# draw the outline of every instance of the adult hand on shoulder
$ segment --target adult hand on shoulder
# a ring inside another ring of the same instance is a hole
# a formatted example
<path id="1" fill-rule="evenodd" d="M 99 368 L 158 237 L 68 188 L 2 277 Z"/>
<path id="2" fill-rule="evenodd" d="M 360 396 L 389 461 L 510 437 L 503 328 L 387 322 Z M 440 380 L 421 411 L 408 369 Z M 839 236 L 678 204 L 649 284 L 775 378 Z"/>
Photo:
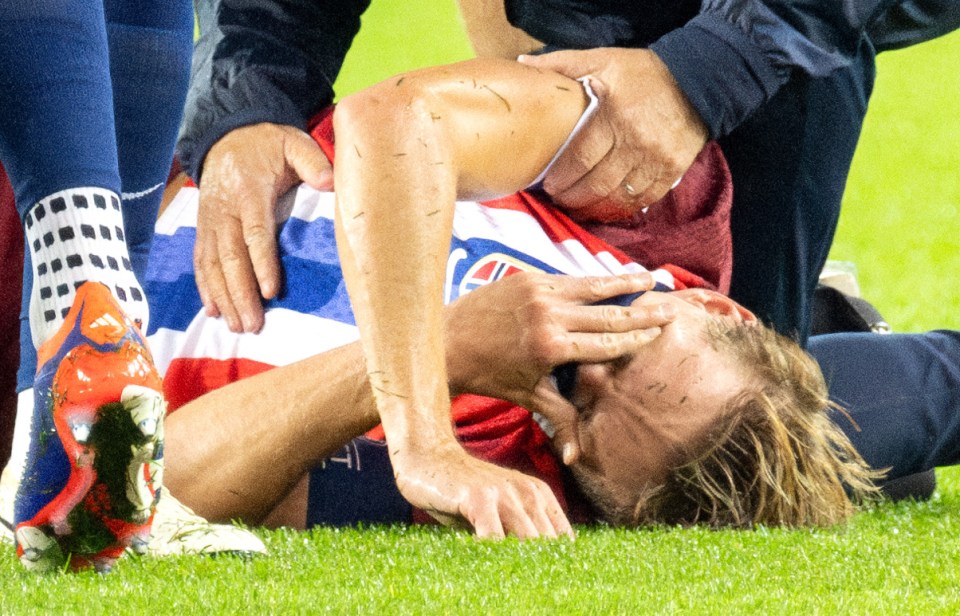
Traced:
<path id="1" fill-rule="evenodd" d="M 662 327 L 674 318 L 675 310 L 667 304 L 651 307 L 628 307 L 594 304 L 604 299 L 650 289 L 655 284 L 649 273 L 619 276 L 577 277 L 523 272 L 476 289 L 447 307 L 445 337 L 447 364 L 451 393 L 472 393 L 506 399 L 545 416 L 555 427 L 554 443 L 561 450 L 565 464 L 572 464 L 581 452 L 577 436 L 577 409 L 558 392 L 552 373 L 554 367 L 570 362 L 605 362 L 629 355 L 658 336 Z"/>
<path id="2" fill-rule="evenodd" d="M 574 536 L 573 529 L 552 491 L 544 482 L 516 471 L 502 468 L 470 456 L 453 439 L 445 446 L 435 446 L 423 451 L 409 449 L 391 452 L 397 486 L 402 495 L 414 506 L 425 511 L 447 526 L 468 526 L 481 538 L 499 539 L 509 535 L 523 538 Z"/>
<path id="3" fill-rule="evenodd" d="M 300 181 L 319 189 L 332 189 L 333 173 L 327 158 L 309 135 L 291 126 L 262 123 L 235 129 L 220 139 L 210 150 L 205 158 L 200 184 L 200 200 L 194 258 L 197 285 L 208 316 L 223 316 L 232 332 L 258 332 L 263 326 L 263 310 L 261 298 L 272 299 L 281 289 L 281 273 L 277 251 L 275 210 L 277 199 Z"/>
<path id="4" fill-rule="evenodd" d="M 593 50 L 562 51 L 536 56 L 521 56 L 520 61 L 528 65 L 556 71 L 571 78 L 591 77 L 591 85 L 601 101 L 598 110 L 564 152 L 545 178 L 544 189 L 574 216 L 581 219 L 609 219 L 617 214 L 614 208 L 622 208 L 624 215 L 632 214 L 662 198 L 690 166 L 708 138 L 706 126 L 681 90 L 664 63 L 651 51 L 644 49 L 602 48 Z"/>

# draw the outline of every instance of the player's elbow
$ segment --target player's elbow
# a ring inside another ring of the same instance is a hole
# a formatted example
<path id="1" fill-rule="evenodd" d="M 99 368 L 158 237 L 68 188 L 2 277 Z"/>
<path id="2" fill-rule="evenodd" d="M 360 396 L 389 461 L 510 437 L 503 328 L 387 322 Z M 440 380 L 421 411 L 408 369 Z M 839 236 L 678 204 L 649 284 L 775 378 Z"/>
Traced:
<path id="1" fill-rule="evenodd" d="M 365 140 L 372 139 L 382 144 L 386 142 L 407 143 L 413 140 L 425 143 L 429 141 L 428 136 L 441 134 L 444 128 L 444 98 L 437 95 L 429 80 L 418 79 L 414 77 L 399 76 L 345 97 L 338 103 L 334 117 L 334 128 L 338 143 L 344 135 L 352 139 Z"/>

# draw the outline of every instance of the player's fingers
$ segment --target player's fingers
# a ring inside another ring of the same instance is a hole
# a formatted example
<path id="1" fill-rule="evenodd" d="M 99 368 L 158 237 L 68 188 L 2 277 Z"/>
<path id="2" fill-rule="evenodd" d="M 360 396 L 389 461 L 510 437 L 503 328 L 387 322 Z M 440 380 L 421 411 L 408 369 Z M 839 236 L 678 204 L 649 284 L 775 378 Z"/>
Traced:
<path id="1" fill-rule="evenodd" d="M 249 254 L 240 229 L 232 225 L 217 234 L 217 252 L 221 267 L 224 285 L 230 302 L 234 309 L 240 328 L 231 327 L 231 331 L 254 332 L 259 331 L 263 323 L 263 313 L 258 286 Z M 215 297 L 222 310 L 223 300 Z"/>
<path id="2" fill-rule="evenodd" d="M 575 332 L 569 334 L 564 349 L 557 364 L 572 362 L 580 362 L 599 363 L 616 359 L 623 356 L 632 354 L 659 336 L 663 332 L 659 326 L 645 329 L 622 332 L 601 332 L 587 333 Z"/>
<path id="3" fill-rule="evenodd" d="M 564 325 L 568 331 L 587 332 L 625 332 L 638 329 L 646 329 L 663 326 L 671 322 L 676 316 L 676 309 L 673 304 L 661 304 L 625 307 L 616 305 L 593 304 L 584 306 L 572 305 L 558 306 L 555 310 L 558 321 Z"/>
<path id="4" fill-rule="evenodd" d="M 568 466 L 576 462 L 581 453 L 579 438 L 578 423 L 579 416 L 576 408 L 559 393 L 555 379 L 548 376 L 543 376 L 534 387 L 532 409 L 544 417 L 549 423 L 549 427 L 553 429 L 553 434 L 548 434 L 557 448 L 561 453 L 562 462 Z"/>
<path id="5" fill-rule="evenodd" d="M 521 539 L 529 539 L 541 536 L 541 531 L 535 520 L 535 513 L 540 504 L 541 498 L 532 485 L 523 485 L 533 481 L 529 478 L 525 477 L 520 479 L 518 484 L 513 484 L 501 489 L 497 501 L 497 508 L 505 533 Z M 552 527 L 545 526 L 542 530 L 552 533 Z"/>
<path id="6" fill-rule="evenodd" d="M 528 502 L 527 513 L 535 529 L 535 535 L 532 537 L 539 537 L 556 538 L 560 534 L 548 512 L 551 505 L 551 501 L 556 501 L 551 492 L 549 495 L 550 490 L 546 486 L 532 485 L 532 494 Z"/>
<path id="7" fill-rule="evenodd" d="M 550 287 L 563 298 L 578 304 L 591 304 L 615 297 L 652 289 L 655 285 L 655 281 L 649 272 L 639 272 L 639 273 L 616 276 L 596 276 L 580 277 L 566 276 L 551 278 Z"/>
<path id="8" fill-rule="evenodd" d="M 553 531 L 555 537 L 563 536 L 567 536 L 572 539 L 575 538 L 574 530 L 552 490 L 546 484 L 540 483 L 544 504 L 542 510 L 546 516 Z"/>
<path id="9" fill-rule="evenodd" d="M 546 510 L 550 518 L 553 525 L 557 532 L 558 536 L 566 536 L 572 539 L 576 538 L 575 532 L 568 518 L 558 503 L 554 505 L 548 506 Z"/>
<path id="10" fill-rule="evenodd" d="M 502 539 L 506 536 L 505 529 L 500 516 L 495 498 L 485 497 L 479 499 L 480 502 L 471 503 L 468 507 L 461 509 L 461 514 L 472 526 L 477 537 L 483 539 Z"/>

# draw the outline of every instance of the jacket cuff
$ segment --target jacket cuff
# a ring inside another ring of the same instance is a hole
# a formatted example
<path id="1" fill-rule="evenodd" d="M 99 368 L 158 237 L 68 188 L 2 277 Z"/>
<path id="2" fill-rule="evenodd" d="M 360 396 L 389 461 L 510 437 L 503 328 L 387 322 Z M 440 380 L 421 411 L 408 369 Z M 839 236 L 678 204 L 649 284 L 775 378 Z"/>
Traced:
<path id="1" fill-rule="evenodd" d="M 666 65 L 689 101 L 698 112 L 708 128 L 712 139 L 728 134 L 775 94 L 789 78 L 789 69 L 776 67 L 768 55 L 735 26 L 715 15 L 705 13 L 697 16 L 682 28 L 672 31 L 649 46 Z"/>

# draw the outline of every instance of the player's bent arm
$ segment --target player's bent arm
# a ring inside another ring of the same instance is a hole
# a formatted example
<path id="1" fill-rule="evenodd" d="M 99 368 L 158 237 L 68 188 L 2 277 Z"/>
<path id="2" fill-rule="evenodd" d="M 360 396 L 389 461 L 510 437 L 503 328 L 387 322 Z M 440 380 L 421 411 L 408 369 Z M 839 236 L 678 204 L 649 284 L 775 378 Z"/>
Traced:
<path id="1" fill-rule="evenodd" d="M 173 413 L 166 422 L 166 484 L 190 506 L 213 521 L 239 519 L 257 525 L 311 469 L 355 437 L 364 433 L 378 423 L 360 344 L 354 343 L 232 384 L 202 396 Z M 604 361 L 632 351 L 655 328 L 669 320 L 670 315 L 627 308 L 589 305 L 602 297 L 635 291 L 651 284 L 646 275 L 592 278 L 521 274 L 480 288 L 445 309 L 448 373 L 454 390 L 509 398 L 519 403 L 535 403 L 535 385 L 557 364 L 572 361 Z M 496 313 L 527 317 L 508 322 L 495 317 Z M 545 358 L 543 345 L 536 340 L 550 339 Z"/>
<path id="2" fill-rule="evenodd" d="M 165 423 L 165 483 L 178 497 L 208 519 L 223 521 L 238 519 L 257 525 L 308 471 L 352 439 L 374 427 L 379 422 L 370 393 L 360 344 L 352 344 L 323 353 L 293 364 L 276 368 L 205 394 L 171 414 Z"/>
<path id="3" fill-rule="evenodd" d="M 482 534 L 551 535 L 569 528 L 565 520 L 555 525 L 556 501 L 540 482 L 470 459 L 455 441 L 449 422 L 449 395 L 444 361 L 441 294 L 456 196 L 479 197 L 513 192 L 532 181 L 561 146 L 587 103 L 580 84 L 559 76 L 525 68 L 514 62 L 487 60 L 418 71 L 394 78 L 343 100 L 335 113 L 338 250 L 368 365 L 375 403 L 390 444 L 390 454 L 402 494 L 416 506 L 443 515 L 460 515 Z"/>

